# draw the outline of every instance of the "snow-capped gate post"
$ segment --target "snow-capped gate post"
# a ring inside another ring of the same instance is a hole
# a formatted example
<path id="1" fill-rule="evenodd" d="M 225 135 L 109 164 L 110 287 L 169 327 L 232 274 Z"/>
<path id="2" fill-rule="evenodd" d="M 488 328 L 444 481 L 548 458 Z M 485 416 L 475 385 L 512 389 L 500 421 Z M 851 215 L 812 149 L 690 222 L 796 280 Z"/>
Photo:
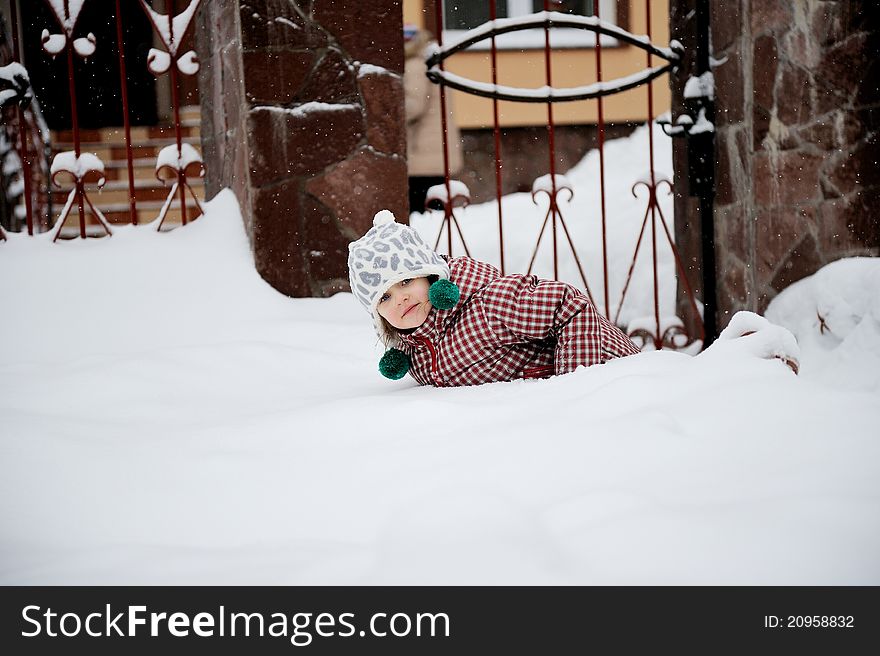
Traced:
<path id="1" fill-rule="evenodd" d="M 197 25 L 196 40 L 201 67 L 199 80 L 202 103 L 202 135 L 208 197 L 230 186 L 238 196 L 258 272 L 279 291 L 292 296 L 323 296 L 347 289 L 347 244 L 367 231 L 377 210 L 388 208 L 403 220 L 407 215 L 407 183 L 403 86 L 402 6 L 400 0 L 356 0 L 323 3 L 306 0 L 205 0 Z"/>

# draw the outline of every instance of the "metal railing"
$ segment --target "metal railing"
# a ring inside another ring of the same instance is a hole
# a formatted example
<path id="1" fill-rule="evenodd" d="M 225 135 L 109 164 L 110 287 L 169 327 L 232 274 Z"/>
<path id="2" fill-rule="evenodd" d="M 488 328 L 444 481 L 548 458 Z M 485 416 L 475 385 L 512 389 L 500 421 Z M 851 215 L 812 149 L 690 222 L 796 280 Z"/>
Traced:
<path id="1" fill-rule="evenodd" d="M 180 75 L 195 75 L 200 67 L 195 52 L 184 48 L 201 0 L 190 0 L 177 15 L 158 13 L 144 0 L 127 0 L 124 12 L 122 0 L 102 4 L 102 8 L 112 11 L 116 29 L 116 43 L 98 43 L 94 35 L 79 22 L 85 5 L 92 6 L 100 0 L 44 0 L 56 24 L 44 27 L 41 37 L 42 52 L 47 56 L 66 58 L 73 149 L 56 153 L 51 161 L 49 175 L 52 185 L 57 189 L 70 188 L 59 215 L 50 221 L 53 241 L 58 239 L 75 206 L 78 212 L 79 238 L 88 237 L 87 214 L 105 236 L 112 236 L 112 227 L 97 203 L 93 202 L 90 192 L 105 185 L 105 162 L 94 153 L 83 152 L 77 101 L 78 86 L 74 64 L 75 58 L 88 59 L 100 48 L 115 48 L 118 61 L 128 185 L 128 218 L 132 225 L 138 225 L 138 216 L 133 149 L 138 145 L 132 138 L 125 50 L 123 46 L 124 22 L 127 11 L 143 11 L 163 48 L 151 48 L 144 63 L 155 77 L 169 73 L 175 143 L 162 149 L 156 158 L 155 177 L 164 184 L 173 183 L 154 222 L 157 230 L 161 229 L 175 198 L 179 200 L 181 224 L 188 222 L 186 191 L 201 212 L 199 201 L 188 180 L 204 175 L 203 161 L 197 150 L 182 137 L 178 84 Z M 34 209 L 28 200 L 25 210 L 29 235 L 34 235 Z M 15 0 L 12 0 L 12 34 L 17 35 L 19 25 Z M 32 159 L 22 156 L 25 180 L 29 179 L 28 167 L 33 165 Z M 28 131 L 21 131 L 22 153 L 28 152 Z M 21 54 L 16 43 L 14 59 L 21 62 Z"/>

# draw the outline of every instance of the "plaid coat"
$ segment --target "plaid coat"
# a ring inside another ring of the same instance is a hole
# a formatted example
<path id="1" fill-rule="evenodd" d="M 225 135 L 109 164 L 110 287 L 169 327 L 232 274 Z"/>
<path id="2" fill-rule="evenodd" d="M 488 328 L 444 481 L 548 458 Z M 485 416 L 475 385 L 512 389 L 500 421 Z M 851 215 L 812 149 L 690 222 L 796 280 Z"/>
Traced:
<path id="1" fill-rule="evenodd" d="M 459 386 L 526 378 L 543 378 L 572 371 L 577 367 L 602 363 L 615 358 L 637 353 L 638 349 L 625 334 L 598 312 L 587 296 L 574 287 L 565 283 L 540 279 L 531 275 L 502 275 L 490 265 L 465 257 L 450 259 L 451 281 L 458 285 L 461 295 L 459 302 L 450 310 L 432 309 L 424 323 L 412 332 L 399 334 L 399 348 L 408 354 L 411 360 L 410 374 L 422 385 Z"/>

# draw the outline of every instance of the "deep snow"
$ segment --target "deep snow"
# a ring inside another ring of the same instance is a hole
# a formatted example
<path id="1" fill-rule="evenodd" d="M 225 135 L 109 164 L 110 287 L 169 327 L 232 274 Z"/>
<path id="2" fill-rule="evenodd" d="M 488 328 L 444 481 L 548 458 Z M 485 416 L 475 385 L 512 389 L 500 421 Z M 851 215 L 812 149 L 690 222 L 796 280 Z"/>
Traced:
<path id="1" fill-rule="evenodd" d="M 698 357 L 665 351 L 646 353 L 557 378 L 453 389 L 418 388 L 408 379 L 390 383 L 377 373 L 378 347 L 367 316 L 348 293 L 325 299 L 289 299 L 271 289 L 255 273 L 234 196 L 226 190 L 208 204 L 205 216 L 184 228 L 157 235 L 146 226 L 117 228 L 112 239 L 56 243 L 14 234 L 0 246 L 0 345 L 0 583 L 5 584 L 490 584 L 879 584 L 880 546 L 880 271 L 877 260 L 848 260 L 829 266 L 780 295 L 766 314 L 799 337 L 801 376 L 767 354 L 796 350 L 787 331 L 769 324 L 749 337 L 721 341 Z M 812 323 L 818 306 L 832 331 L 820 333 Z M 742 315 L 748 327 L 761 319 Z"/>

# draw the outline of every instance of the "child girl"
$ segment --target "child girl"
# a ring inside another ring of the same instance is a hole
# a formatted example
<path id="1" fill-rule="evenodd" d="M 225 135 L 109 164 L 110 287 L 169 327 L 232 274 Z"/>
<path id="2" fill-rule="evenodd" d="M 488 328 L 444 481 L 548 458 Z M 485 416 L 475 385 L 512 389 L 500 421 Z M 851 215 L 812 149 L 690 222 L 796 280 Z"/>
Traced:
<path id="1" fill-rule="evenodd" d="M 375 216 L 372 228 L 363 237 L 349 245 L 349 274 L 352 292 L 371 315 L 377 334 L 389 349 L 380 361 L 380 373 L 395 380 L 409 373 L 421 385 L 450 386 L 471 385 L 525 378 L 543 378 L 639 352 L 629 338 L 597 311 L 586 295 L 568 284 L 527 275 L 502 275 L 492 266 L 467 257 L 447 258 L 431 250 L 411 227 L 396 222 L 390 211 L 383 210 Z"/>

